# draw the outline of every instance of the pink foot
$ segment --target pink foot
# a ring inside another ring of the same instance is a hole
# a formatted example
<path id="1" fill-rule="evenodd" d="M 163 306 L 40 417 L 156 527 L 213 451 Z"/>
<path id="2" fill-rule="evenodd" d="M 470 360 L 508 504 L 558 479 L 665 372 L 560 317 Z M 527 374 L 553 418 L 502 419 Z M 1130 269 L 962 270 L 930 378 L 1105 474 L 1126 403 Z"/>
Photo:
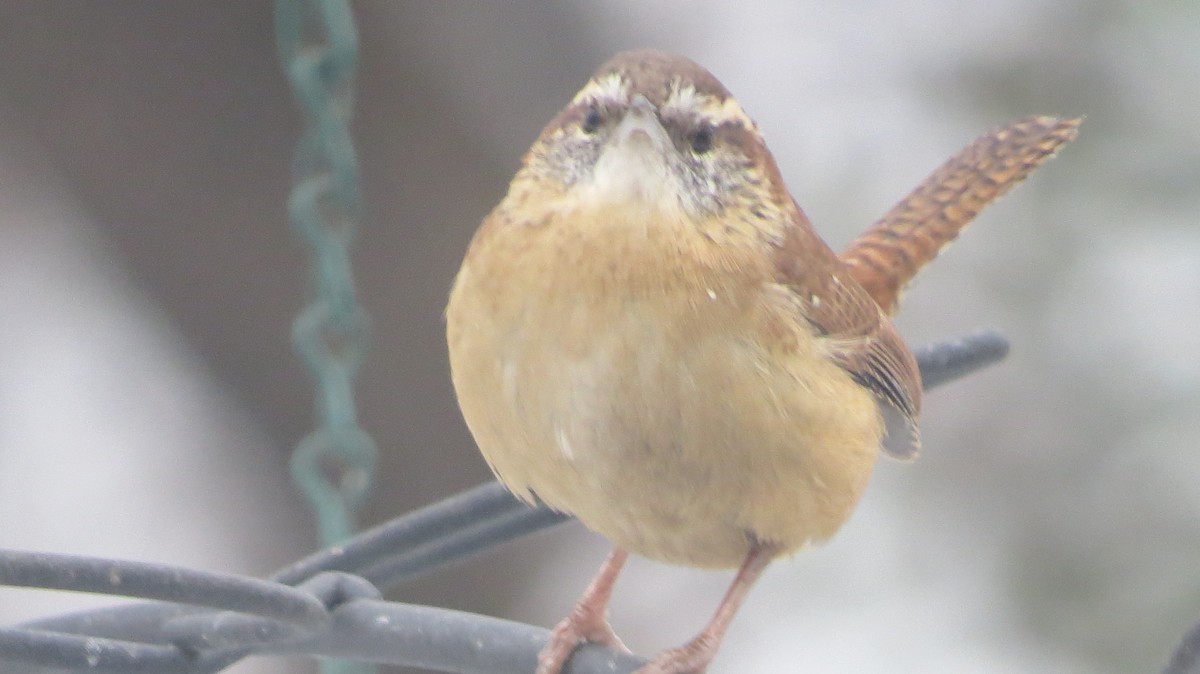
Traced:
<path id="1" fill-rule="evenodd" d="M 627 558 L 627 552 L 615 547 L 570 614 L 553 629 L 549 640 L 539 655 L 536 674 L 560 674 L 564 665 L 575 649 L 582 643 L 594 643 L 625 652 L 630 652 L 613 631 L 607 620 L 607 607 L 616 578 Z"/>
<path id="2" fill-rule="evenodd" d="M 576 648 L 584 643 L 598 644 L 627 653 L 630 651 L 613 631 L 607 621 L 601 616 L 592 616 L 597 619 L 579 620 L 581 612 L 576 610 L 567 618 L 563 620 L 552 630 L 550 639 L 539 654 L 536 674 L 560 674 L 561 670 Z"/>
<path id="3" fill-rule="evenodd" d="M 748 554 L 732 584 L 713 617 L 703 631 L 684 645 L 661 652 L 650 662 L 637 670 L 635 674 L 703 674 L 715 656 L 729 625 L 749 590 L 773 557 L 774 550 L 771 546 L 755 545 Z"/>

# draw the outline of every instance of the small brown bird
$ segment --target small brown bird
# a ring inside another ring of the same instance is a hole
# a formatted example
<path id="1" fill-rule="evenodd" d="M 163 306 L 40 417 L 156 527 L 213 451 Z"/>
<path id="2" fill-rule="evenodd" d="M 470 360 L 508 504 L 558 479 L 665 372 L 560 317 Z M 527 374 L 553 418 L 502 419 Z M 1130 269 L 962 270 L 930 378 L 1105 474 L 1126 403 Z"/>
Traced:
<path id="1" fill-rule="evenodd" d="M 652 51 L 620 53 L 601 68 L 531 146 L 505 197 L 479 227 L 455 282 L 446 313 L 452 380 L 467 424 L 494 473 L 519 498 L 571 513 L 616 546 L 571 614 L 557 626 L 539 658 L 538 673 L 557 674 L 581 640 L 624 648 L 607 623 L 607 603 L 628 551 L 661 561 L 700 567 L 741 569 L 707 628 L 685 645 L 659 653 L 641 672 L 658 674 L 704 671 L 747 591 L 772 559 L 834 535 L 862 495 L 881 447 L 896 458 L 911 459 L 917 453 L 921 384 L 914 359 L 882 308 L 815 231 L 789 193 L 755 124 L 715 76 L 688 59 Z M 857 257 L 863 279 L 882 274 L 898 285 L 912 277 L 906 269 L 888 269 L 885 244 Z"/>

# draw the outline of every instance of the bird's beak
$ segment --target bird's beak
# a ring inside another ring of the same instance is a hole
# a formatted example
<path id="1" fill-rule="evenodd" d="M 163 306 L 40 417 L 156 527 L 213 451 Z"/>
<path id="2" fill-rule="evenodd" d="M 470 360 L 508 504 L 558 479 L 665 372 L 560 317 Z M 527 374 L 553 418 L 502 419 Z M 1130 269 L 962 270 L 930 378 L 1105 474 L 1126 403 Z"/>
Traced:
<path id="1" fill-rule="evenodd" d="M 641 147 L 662 151 L 670 147 L 670 139 L 665 129 L 659 120 L 654 106 L 645 96 L 638 94 L 633 97 L 626 113 L 617 127 L 614 139 L 622 145 L 631 148 Z"/>
<path id="2" fill-rule="evenodd" d="M 635 95 L 594 166 L 588 191 L 611 207 L 615 204 L 664 206 L 677 204 L 679 200 L 679 184 L 672 172 L 672 153 L 676 152 L 667 132 L 659 120 L 654 105 L 642 95 Z"/>

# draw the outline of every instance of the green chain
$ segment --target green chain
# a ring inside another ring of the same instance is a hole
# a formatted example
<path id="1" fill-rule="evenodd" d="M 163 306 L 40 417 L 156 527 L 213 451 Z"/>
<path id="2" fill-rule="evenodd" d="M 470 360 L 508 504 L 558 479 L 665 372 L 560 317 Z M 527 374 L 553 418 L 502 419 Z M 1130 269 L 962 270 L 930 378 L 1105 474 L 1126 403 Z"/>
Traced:
<path id="1" fill-rule="evenodd" d="M 311 251 L 313 298 L 293 321 L 292 344 L 315 378 L 317 428 L 297 445 L 291 460 L 291 476 L 308 499 L 316 516 L 323 545 L 337 544 L 354 533 L 355 512 L 368 495 L 374 471 L 376 446 L 357 422 L 353 386 L 366 346 L 367 317 L 356 298 L 348 248 L 361 216 L 361 201 L 355 152 L 348 126 L 353 104 L 353 76 L 357 60 L 357 34 L 347 0 L 277 0 L 276 23 L 279 56 L 305 118 L 305 132 L 298 145 L 294 163 L 294 187 L 287 204 L 293 228 Z M 324 674 L 365 674 L 376 671 L 372 666 L 346 661 L 323 661 Z"/>

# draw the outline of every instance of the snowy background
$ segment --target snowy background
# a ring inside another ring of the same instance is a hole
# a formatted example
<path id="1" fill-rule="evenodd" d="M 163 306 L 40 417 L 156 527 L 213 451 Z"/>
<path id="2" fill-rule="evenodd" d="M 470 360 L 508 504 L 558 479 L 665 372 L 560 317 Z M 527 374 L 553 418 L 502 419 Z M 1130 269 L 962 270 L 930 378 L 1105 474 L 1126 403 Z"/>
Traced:
<path id="1" fill-rule="evenodd" d="M 1030 114 L 1087 115 L 1079 140 L 983 217 L 917 281 L 905 299 L 898 325 L 914 345 L 987 326 L 1003 331 L 1014 345 L 1007 363 L 930 394 L 923 417 L 925 454 L 914 466 L 882 463 L 858 513 L 829 545 L 774 564 L 749 598 L 711 672 L 1125 672 L 1158 670 L 1200 611 L 1200 14 L 1200 5 L 1167 1 L 762 3 L 664 2 L 451 4 L 377 1 L 355 3 L 362 40 L 356 127 L 368 211 L 355 260 L 362 298 L 373 318 L 373 350 L 360 387 L 362 420 L 382 448 L 380 475 L 364 520 L 375 523 L 489 479 L 454 406 L 446 368 L 440 309 L 473 227 L 502 194 L 527 144 L 600 62 L 618 50 L 647 45 L 687 54 L 712 70 L 757 119 L 795 196 L 835 249 L 847 242 L 944 159 L 987 128 Z M 288 346 L 289 320 L 304 300 L 305 259 L 287 228 L 283 207 L 299 119 L 275 60 L 270 2 L 53 2 L 0 4 L 0 546 L 163 561 L 261 575 L 315 546 L 310 516 L 286 477 L 286 454 L 311 425 L 311 384 Z M 575 526 L 531 538 L 401 589 L 394 598 L 478 611 L 550 626 L 565 613 L 604 555 L 605 542 Z M 715 607 L 731 576 L 634 561 L 617 588 L 612 619 L 629 645 L 646 655 L 691 636 Z M 6 623 L 94 603 L 96 599 L 0 589 L 0 618 Z M 297 671 L 299 664 L 257 661 L 239 665 L 238 672 Z"/>

